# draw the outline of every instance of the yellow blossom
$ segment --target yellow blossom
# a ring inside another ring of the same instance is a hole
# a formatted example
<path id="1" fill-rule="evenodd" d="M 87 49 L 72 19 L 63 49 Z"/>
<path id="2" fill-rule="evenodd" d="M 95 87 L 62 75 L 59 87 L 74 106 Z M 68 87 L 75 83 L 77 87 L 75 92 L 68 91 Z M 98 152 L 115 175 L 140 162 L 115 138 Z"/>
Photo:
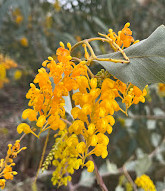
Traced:
<path id="1" fill-rule="evenodd" d="M 88 161 L 85 165 L 87 168 L 88 173 L 89 172 L 93 172 L 94 168 L 94 164 L 93 161 Z"/>
<path id="2" fill-rule="evenodd" d="M 145 191 L 156 191 L 155 185 L 153 183 L 149 176 L 148 176 L 144 174 L 142 175 L 141 176 L 136 178 L 135 183 L 137 186 L 141 188 Z"/>
<path id="3" fill-rule="evenodd" d="M 72 48 L 69 42 L 66 47 L 63 42 L 60 42 L 60 46 L 56 52 L 56 61 L 50 56 L 42 63 L 42 67 L 39 69 L 34 81 L 30 84 L 30 88 L 26 96 L 29 101 L 29 105 L 31 108 L 25 110 L 21 116 L 25 119 L 27 118 L 40 128 L 36 128 L 36 131 L 25 123 L 20 124 L 17 129 L 18 133 L 33 133 L 38 139 L 41 133 L 49 129 L 56 131 L 55 138 L 56 136 L 55 143 L 52 149 L 51 154 L 47 160 L 48 164 L 45 162 L 44 167 L 46 168 L 52 159 L 52 165 L 56 167 L 53 173 L 52 178 L 53 185 L 67 185 L 67 181 L 71 180 L 70 174 L 73 174 L 75 169 L 86 166 L 88 172 L 92 172 L 94 169 L 94 163 L 91 161 L 86 161 L 89 156 L 94 154 L 98 157 L 106 158 L 108 155 L 107 147 L 109 142 L 109 139 L 106 133 L 111 134 L 115 123 L 115 120 L 113 116 L 114 113 L 120 110 L 126 114 L 127 114 L 127 110 L 132 104 L 136 104 L 140 102 L 144 102 L 146 93 L 145 88 L 143 91 L 131 84 L 126 84 L 115 78 L 111 78 L 107 75 L 102 81 L 100 86 L 98 88 L 98 80 L 94 75 L 91 79 L 88 75 L 89 70 L 86 65 L 89 63 L 86 60 L 74 63 L 72 60 L 71 52 Z M 132 32 L 129 28 L 129 23 L 127 23 L 121 31 L 117 35 L 110 29 L 108 36 L 117 44 L 122 48 L 130 46 L 134 41 L 132 36 Z M 74 106 L 71 111 L 72 116 L 74 120 L 72 122 L 68 122 L 66 118 L 65 107 L 65 101 L 64 96 L 69 96 L 71 91 L 71 98 Z M 116 99 L 121 99 L 126 106 L 126 111 L 122 111 Z M 86 59 L 90 58 L 86 44 L 84 46 Z M 75 94 L 73 90 L 76 90 Z"/>
<path id="4" fill-rule="evenodd" d="M 26 134 L 30 133 L 32 130 L 31 131 L 30 126 L 25 123 L 20 123 L 22 124 L 19 124 L 17 128 L 17 132 L 20 134 L 23 132 Z"/>
<path id="5" fill-rule="evenodd" d="M 22 71 L 20 70 L 16 70 L 14 74 L 14 78 L 15 80 L 19 80 L 22 76 Z"/>
<path id="6" fill-rule="evenodd" d="M 44 115 L 41 115 L 38 119 L 36 124 L 37 126 L 42 128 L 44 125 L 46 121 L 46 119 Z"/>
<path id="7" fill-rule="evenodd" d="M 14 144 L 15 145 L 9 144 L 8 147 L 7 154 L 5 158 L 4 159 L 0 159 L 0 188 L 3 189 L 4 189 L 6 181 L 7 180 L 12 180 L 15 174 L 16 176 L 17 174 L 17 172 L 15 171 L 13 171 L 12 167 L 15 166 L 15 163 L 13 163 L 13 159 L 17 157 L 18 153 L 22 150 L 24 150 L 27 148 L 25 147 L 24 147 L 20 149 L 20 140 L 16 140 Z"/>
<path id="8" fill-rule="evenodd" d="M 29 43 L 28 44 L 28 39 L 26 37 L 22 37 L 20 40 L 20 44 L 24 47 L 28 47 Z"/>
<path id="9" fill-rule="evenodd" d="M 0 188 L 3 189 L 4 189 L 6 181 L 5 179 L 0 179 Z"/>
<path id="10" fill-rule="evenodd" d="M 22 116 L 23 119 L 27 119 L 27 117 L 30 121 L 34 121 L 38 119 L 36 118 L 37 116 L 37 112 L 32 109 L 27 109 L 23 111 Z"/>

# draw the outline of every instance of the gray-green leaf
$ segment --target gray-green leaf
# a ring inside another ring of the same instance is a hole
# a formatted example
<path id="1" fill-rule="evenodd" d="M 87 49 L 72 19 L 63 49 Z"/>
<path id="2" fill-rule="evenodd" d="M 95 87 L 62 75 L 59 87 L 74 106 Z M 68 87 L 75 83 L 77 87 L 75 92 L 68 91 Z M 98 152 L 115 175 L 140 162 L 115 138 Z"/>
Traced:
<path id="1" fill-rule="evenodd" d="M 93 173 L 89 173 L 86 169 L 82 171 L 79 183 L 79 185 L 87 187 L 91 187 L 93 184 L 95 180 L 94 175 Z"/>
<path id="2" fill-rule="evenodd" d="M 137 176 L 140 176 L 146 172 L 147 172 L 147 171 L 150 167 L 152 163 L 152 162 L 148 155 L 146 155 L 148 154 L 144 155 L 144 157 L 137 160 L 135 167 L 135 169 Z"/>
<path id="3" fill-rule="evenodd" d="M 129 58 L 130 59 L 130 63 L 128 64 L 116 63 L 108 61 L 99 61 L 99 65 L 100 63 L 106 70 L 119 79 L 125 83 L 131 82 L 133 84 L 137 86 L 141 89 L 143 89 L 147 84 L 156 83 L 165 83 L 165 26 L 161 25 L 146 39 L 139 42 L 125 49 L 124 50 L 124 51 Z M 122 53 L 118 52 L 117 52 L 109 54 L 97 56 L 100 58 L 104 58 L 123 59 Z"/>

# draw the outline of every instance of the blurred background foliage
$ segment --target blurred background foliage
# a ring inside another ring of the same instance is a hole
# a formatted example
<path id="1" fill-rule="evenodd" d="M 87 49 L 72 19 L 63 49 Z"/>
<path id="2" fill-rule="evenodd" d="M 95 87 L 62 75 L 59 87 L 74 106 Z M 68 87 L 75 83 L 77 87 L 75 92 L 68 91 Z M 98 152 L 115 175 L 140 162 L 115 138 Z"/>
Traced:
<path id="1" fill-rule="evenodd" d="M 6 74 L 12 80 L 4 88 L 0 90 L 0 133 L 3 140 L 0 144 L 6 141 L 5 146 L 16 137 L 16 127 L 21 121 L 21 112 L 26 108 L 27 104 L 25 97 L 29 84 L 33 79 L 42 62 L 49 56 L 56 58 L 55 54 L 61 40 L 65 43 L 69 42 L 73 45 L 82 39 L 98 36 L 98 32 L 107 33 L 110 27 L 116 31 L 121 30 L 126 22 L 130 22 L 134 38 L 141 40 L 148 37 L 158 26 L 165 23 L 165 5 L 164 0 L 60 0 L 0 0 L 0 53 L 13 59 L 17 64 L 17 74 L 15 70 Z M 165 189 L 165 118 L 165 85 L 161 84 L 155 84 L 148 87 L 148 95 L 144 104 L 139 104 L 130 108 L 128 117 L 121 115 L 116 116 L 117 122 L 113 132 L 110 137 L 109 151 L 109 155 L 106 162 L 100 159 L 96 160 L 102 174 L 109 189 L 118 191 L 127 190 L 127 180 L 123 178 L 119 170 L 122 166 L 126 167 L 133 179 L 138 175 L 145 173 L 149 175 L 157 186 L 158 191 Z M 19 172 L 18 178 L 13 183 L 9 183 L 7 190 L 37 190 L 34 185 L 31 189 L 29 178 L 34 176 L 38 165 L 43 144 L 41 143 L 45 138 L 43 134 L 43 140 L 38 141 L 34 138 L 30 136 L 25 139 L 24 143 L 29 149 L 21 157 L 18 161 L 17 167 Z M 80 179 L 81 169 L 73 178 L 74 183 L 79 182 L 80 188 L 77 190 L 99 190 L 92 175 L 88 175 L 84 170 Z M 48 177 L 50 173 L 38 180 L 38 190 L 55 190 L 52 186 Z M 106 45 L 96 42 L 92 44 L 97 54 L 101 54 L 110 51 Z M 74 53 L 78 56 L 83 56 L 81 50 Z M 0 155 L 6 152 L 2 145 Z M 86 177 L 91 178 L 87 184 Z M 50 150 L 52 142 L 50 143 L 49 148 Z M 12 76 L 16 76 L 14 81 Z M 89 186 L 87 187 L 83 189 L 83 186 Z M 61 188 L 60 191 L 66 188 Z"/>

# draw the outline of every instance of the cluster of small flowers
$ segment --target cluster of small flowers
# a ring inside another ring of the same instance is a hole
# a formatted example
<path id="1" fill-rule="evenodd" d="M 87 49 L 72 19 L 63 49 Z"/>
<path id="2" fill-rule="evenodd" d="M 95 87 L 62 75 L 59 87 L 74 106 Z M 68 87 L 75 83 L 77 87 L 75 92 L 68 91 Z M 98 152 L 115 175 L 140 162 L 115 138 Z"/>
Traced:
<path id="1" fill-rule="evenodd" d="M 53 154 L 54 161 L 53 159 L 52 164 L 52 165 L 56 167 L 56 168 L 52 175 L 52 179 L 53 185 L 59 184 L 57 185 L 59 186 L 64 185 L 66 186 L 68 181 L 71 181 L 71 176 L 69 175 L 74 173 L 74 169 L 77 169 L 79 168 L 79 166 L 76 168 L 76 164 L 79 160 L 78 157 L 78 153 L 76 149 L 76 145 L 78 144 L 78 137 L 74 135 L 69 135 L 67 129 L 63 130 L 65 131 L 59 131 L 58 135 L 59 137 L 55 139 L 56 150 Z"/>
<path id="2" fill-rule="evenodd" d="M 147 94 L 147 92 L 145 88 L 142 92 L 137 86 L 135 86 L 130 83 L 128 86 L 124 83 L 117 79 L 116 83 L 116 87 L 118 91 L 119 92 L 123 95 L 122 98 L 119 94 L 119 96 L 122 100 L 123 104 L 124 102 L 126 106 L 126 110 L 133 104 L 137 104 L 140 102 L 144 103 L 145 101 L 144 95 L 145 97 Z M 117 45 L 123 49 L 128 47 L 132 44 L 138 43 L 139 41 L 140 40 L 136 40 L 136 42 L 132 36 L 132 32 L 129 27 L 130 25 L 130 23 L 126 23 L 123 29 L 122 30 L 118 32 L 118 36 L 112 29 L 109 30 L 109 34 L 106 36 L 109 36 Z M 113 51 L 118 51 L 115 47 L 111 47 L 115 50 Z"/>
<path id="3" fill-rule="evenodd" d="M 0 88 L 3 88 L 4 84 L 9 82 L 9 79 L 7 77 L 7 70 L 11 69 L 9 68 L 13 68 L 17 67 L 17 63 L 15 61 L 8 57 L 3 55 L 4 54 L 0 54 Z"/>
<path id="4" fill-rule="evenodd" d="M 15 144 L 14 145 L 10 144 L 8 145 L 8 149 L 7 154 L 5 158 L 6 159 L 0 159 L 0 188 L 3 189 L 4 189 L 6 181 L 6 180 L 10 179 L 11 181 L 13 178 L 13 176 L 17 174 L 17 172 L 12 170 L 12 167 L 15 166 L 15 162 L 14 164 L 13 159 L 17 157 L 18 153 L 22 150 L 24 150 L 27 148 L 25 147 L 24 147 L 20 149 L 20 140 L 16 140 Z"/>
<path id="5" fill-rule="evenodd" d="M 79 76 L 77 80 L 79 91 L 73 94 L 72 98 L 77 106 L 72 109 L 71 113 L 74 119 L 75 119 L 68 129 L 65 129 L 66 133 L 65 139 L 63 139 L 55 152 L 54 157 L 55 159 L 52 164 L 57 167 L 55 171 L 54 171 L 52 180 L 54 184 L 58 184 L 59 186 L 62 184 L 67 185 L 67 180 L 71 179 L 70 175 L 68 176 L 65 175 L 66 173 L 73 174 L 75 169 L 79 169 L 80 165 L 82 167 L 86 166 L 88 172 L 92 172 L 94 169 L 94 163 L 91 161 L 86 162 L 86 158 L 91 155 L 94 154 L 103 158 L 106 158 L 108 154 L 107 150 L 107 146 L 109 142 L 109 138 L 105 135 L 106 131 L 109 135 L 112 131 L 112 126 L 114 125 L 115 121 L 113 117 L 114 111 L 118 111 L 121 109 L 118 104 L 114 99 L 119 96 L 119 91 L 126 94 L 125 90 L 122 84 L 107 78 L 103 82 L 101 88 L 97 88 L 97 79 L 95 78 L 89 79 L 84 76 Z M 134 91 L 133 98 L 137 97 L 135 89 Z M 80 135 L 84 140 L 79 140 Z"/>
<path id="6" fill-rule="evenodd" d="M 134 44 L 140 41 L 138 40 L 135 41 L 133 37 L 132 36 L 132 32 L 129 27 L 130 25 L 130 23 L 126 23 L 124 27 L 121 31 L 118 32 L 118 36 L 112 29 L 109 29 L 109 33 L 108 35 L 115 43 L 121 47 L 122 47 L 122 49 L 129 47 L 132 44 Z M 113 47 L 114 49 L 115 51 L 115 47 Z M 117 49 L 116 50 L 117 52 Z"/>
<path id="7" fill-rule="evenodd" d="M 125 103 L 126 109 L 126 110 L 133 104 L 138 104 L 140 102 L 144 103 L 145 102 L 145 98 L 143 98 L 147 95 L 147 91 L 145 87 L 142 92 L 138 87 L 131 84 L 127 85 L 121 81 L 120 80 L 116 80 L 118 81 L 115 81 L 115 86 L 118 91 L 118 95 L 122 100 L 123 103 Z"/>
<path id="8" fill-rule="evenodd" d="M 141 176 L 136 178 L 135 183 L 137 186 L 141 188 L 145 191 L 156 191 L 155 185 L 153 183 L 149 176 L 148 176 L 144 174 L 142 175 Z"/>
<path id="9" fill-rule="evenodd" d="M 104 69 L 103 69 L 96 75 L 98 82 L 98 86 L 100 87 L 105 79 L 107 78 L 111 78 L 114 82 L 115 92 L 116 95 L 114 96 L 121 98 L 123 103 L 125 104 L 126 110 L 133 104 L 138 104 L 140 102 L 144 103 L 145 102 L 145 98 L 144 98 L 147 94 L 146 86 L 143 90 L 143 91 L 141 90 L 136 86 L 130 83 L 131 84 L 127 85 L 121 81 L 117 79 L 108 73 L 108 71 L 104 71 Z"/>
<path id="10" fill-rule="evenodd" d="M 33 83 L 30 84 L 31 87 L 26 96 L 30 100 L 29 103 L 30 108 L 25 110 L 22 115 L 22 119 L 28 119 L 35 124 L 31 127 L 25 123 L 20 124 L 17 128 L 18 133 L 31 133 L 39 138 L 40 134 L 44 131 L 51 129 L 56 131 L 56 136 L 54 148 L 48 156 L 43 166 L 43 169 L 47 169 L 47 167 L 53 159 L 52 164 L 56 167 L 52 178 L 53 184 L 63 185 L 67 185 L 67 181 L 71 180 L 70 174 L 73 174 L 75 169 L 86 166 L 88 171 L 91 172 L 94 170 L 94 163 L 90 160 L 85 160 L 92 154 L 106 158 L 108 154 L 107 147 L 109 139 L 106 133 L 111 134 L 112 132 L 112 127 L 115 122 L 113 115 L 115 111 L 122 111 L 115 99 L 119 96 L 126 105 L 126 110 L 133 104 L 145 101 L 144 97 L 146 93 L 145 90 L 141 91 L 138 87 L 132 86 L 131 84 L 127 85 L 117 79 L 111 79 L 106 76 L 102 81 L 101 87 L 98 87 L 98 82 L 97 78 L 90 79 L 87 73 L 87 61 L 82 61 L 77 64 L 71 61 L 72 57 L 70 56 L 71 48 L 70 42 L 67 45 L 68 49 L 67 50 L 62 42 L 60 42 L 61 47 L 57 49 L 56 56 L 57 54 L 58 64 L 52 57 L 48 57 L 48 60 L 44 61 L 35 78 Z M 72 97 L 72 101 L 74 101 L 75 107 L 70 111 L 74 120 L 67 129 L 65 117 L 65 101 L 63 96 L 68 96 L 71 91 L 76 90 Z M 37 130 L 39 130 L 39 135 L 36 134 Z"/>
<path id="11" fill-rule="evenodd" d="M 79 92 L 75 93 L 72 98 L 75 102 L 75 106 L 76 105 L 81 107 L 74 107 L 71 112 L 73 117 L 75 120 L 69 128 L 69 132 L 78 135 L 82 135 L 85 141 L 80 142 L 77 146 L 77 150 L 81 150 L 81 158 L 85 159 L 88 155 L 94 154 L 97 156 L 101 156 L 102 158 L 106 158 L 108 154 L 107 147 L 109 140 L 105 133 L 106 131 L 109 135 L 112 131 L 112 126 L 114 125 L 115 121 L 112 116 L 114 112 L 119 110 L 119 105 L 115 100 L 114 85 L 114 81 L 108 78 L 103 81 L 101 89 L 97 87 L 97 79 L 93 77 L 90 81 L 84 76 L 79 82 Z M 93 148 L 91 151 L 87 151 L 92 147 Z"/>
<path id="12" fill-rule="evenodd" d="M 21 24 L 24 18 L 23 17 L 20 9 L 18 8 L 16 8 L 13 12 L 12 14 L 15 22 L 19 25 L 20 24 Z"/>
<path id="13" fill-rule="evenodd" d="M 34 121 L 37 123 L 32 130 L 29 125 L 25 123 L 20 124 L 17 128 L 18 133 L 32 133 L 37 136 L 34 132 L 37 127 L 40 131 L 40 133 L 50 128 L 54 130 L 61 129 L 59 130 L 64 130 L 66 126 L 65 122 L 59 118 L 65 118 L 65 108 L 64 110 L 65 102 L 63 96 L 69 96 L 69 91 L 78 89 L 77 77 L 80 77 L 80 75 L 87 75 L 87 71 L 86 67 L 82 61 L 76 66 L 71 60 L 70 51 L 71 45 L 68 43 L 69 50 L 64 48 L 63 43 L 60 43 L 61 47 L 57 49 L 57 57 L 59 62 L 57 63 L 50 57 L 42 63 L 43 67 L 38 70 L 39 73 L 36 76 L 33 83 L 30 84 L 30 88 L 31 87 L 25 97 L 30 100 L 28 105 L 32 107 L 32 109 L 27 109 L 23 112 L 22 116 L 23 120 L 28 118 L 30 121 Z M 48 73 L 46 69 L 50 69 Z M 53 88 L 53 83 L 56 85 Z M 52 84 L 51 80 L 54 81 Z"/>

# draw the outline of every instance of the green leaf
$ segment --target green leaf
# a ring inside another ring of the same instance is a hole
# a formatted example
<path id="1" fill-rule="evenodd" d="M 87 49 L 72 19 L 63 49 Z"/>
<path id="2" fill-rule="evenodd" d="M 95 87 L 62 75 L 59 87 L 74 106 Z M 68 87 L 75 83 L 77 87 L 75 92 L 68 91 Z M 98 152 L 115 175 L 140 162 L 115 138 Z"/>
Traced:
<path id="1" fill-rule="evenodd" d="M 117 174 L 118 173 L 118 169 L 116 164 L 114 163 L 112 163 L 108 160 L 107 159 L 105 164 L 104 162 L 101 166 L 100 165 L 99 172 L 101 176 L 108 173 L 113 174 Z"/>
<path id="2" fill-rule="evenodd" d="M 165 83 L 165 26 L 161 25 L 146 39 L 139 42 L 125 49 L 124 50 L 124 51 L 129 58 L 130 59 L 130 63 L 128 64 L 116 63 L 108 61 L 99 61 L 99 65 L 100 63 L 106 70 L 119 79 L 125 83 L 131 82 L 133 84 L 137 86 L 141 89 L 143 89 L 147 84 L 156 83 Z M 109 54 L 97 56 L 100 58 L 104 58 L 123 59 L 122 53 L 118 52 L 117 52 Z"/>
<path id="3" fill-rule="evenodd" d="M 115 163 L 111 163 L 108 159 L 106 162 L 107 163 L 107 167 L 108 171 L 112 174 L 117 174 L 118 173 L 118 169 L 116 164 Z"/>
<path id="4" fill-rule="evenodd" d="M 87 187 L 91 187 L 93 184 L 95 180 L 94 175 L 93 173 L 89 173 L 87 170 L 83 170 L 81 174 L 80 181 L 79 180 L 79 185 Z"/>
<path id="5" fill-rule="evenodd" d="M 152 133 L 151 137 L 151 141 L 153 146 L 156 147 L 159 145 L 161 139 L 161 135 L 160 135 L 157 133 Z"/>
<path id="6" fill-rule="evenodd" d="M 147 171 L 150 167 L 152 163 L 152 162 L 148 155 L 146 154 L 147 155 L 143 155 L 145 156 L 137 160 L 135 167 L 135 169 L 137 176 L 140 176 L 146 172 L 147 172 Z"/>

